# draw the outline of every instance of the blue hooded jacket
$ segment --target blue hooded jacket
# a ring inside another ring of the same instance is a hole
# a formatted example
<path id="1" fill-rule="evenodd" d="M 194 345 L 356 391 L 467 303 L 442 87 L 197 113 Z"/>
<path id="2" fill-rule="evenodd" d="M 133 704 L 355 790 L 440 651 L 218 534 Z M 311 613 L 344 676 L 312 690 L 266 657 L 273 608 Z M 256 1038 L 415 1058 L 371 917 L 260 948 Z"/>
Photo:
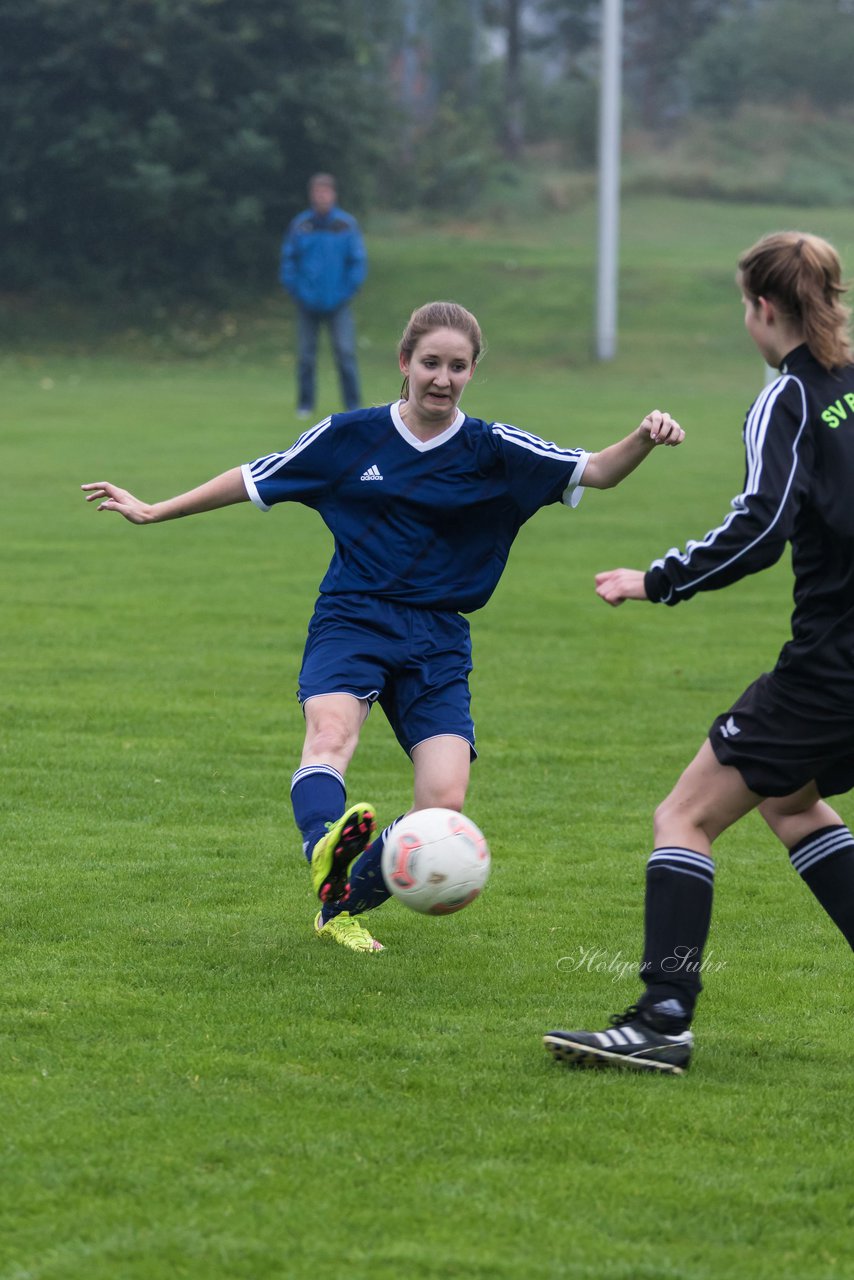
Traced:
<path id="1" fill-rule="evenodd" d="M 309 208 L 292 220 L 282 245 L 280 273 L 280 281 L 297 302 L 309 310 L 322 313 L 332 312 L 351 299 L 361 286 L 367 274 L 367 257 L 358 224 L 354 217 L 335 206 L 326 215 L 319 215 Z"/>

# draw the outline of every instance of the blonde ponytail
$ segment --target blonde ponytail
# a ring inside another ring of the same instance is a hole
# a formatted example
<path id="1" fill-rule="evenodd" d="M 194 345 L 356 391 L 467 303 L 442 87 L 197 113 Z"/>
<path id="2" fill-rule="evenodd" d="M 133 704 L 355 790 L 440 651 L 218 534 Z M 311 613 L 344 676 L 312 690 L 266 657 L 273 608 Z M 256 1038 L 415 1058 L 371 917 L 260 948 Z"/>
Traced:
<path id="1" fill-rule="evenodd" d="M 804 340 L 815 358 L 828 370 L 851 362 L 853 358 L 849 333 L 850 311 L 840 300 L 848 288 L 841 281 L 841 263 L 835 248 L 827 241 L 815 235 L 797 232 L 778 232 L 765 236 L 742 256 L 738 264 L 737 280 L 746 295 L 754 300 L 764 297 L 772 301 L 802 329 Z"/>

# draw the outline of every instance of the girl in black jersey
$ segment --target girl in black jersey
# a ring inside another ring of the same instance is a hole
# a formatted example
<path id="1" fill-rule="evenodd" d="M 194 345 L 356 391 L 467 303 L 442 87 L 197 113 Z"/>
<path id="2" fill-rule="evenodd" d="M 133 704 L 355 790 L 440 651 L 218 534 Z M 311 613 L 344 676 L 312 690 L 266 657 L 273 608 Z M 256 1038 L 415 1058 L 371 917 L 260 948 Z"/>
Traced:
<path id="1" fill-rule="evenodd" d="M 854 787 L 854 375 L 839 257 L 832 246 L 816 236 L 786 231 L 766 236 L 744 254 L 738 265 L 746 328 L 767 363 L 780 369 L 780 377 L 765 388 L 748 413 L 744 431 L 747 464 L 744 489 L 721 525 L 681 551 L 671 550 L 646 572 L 618 568 L 597 575 L 597 593 L 610 605 L 639 599 L 674 605 L 702 590 L 715 590 L 776 562 L 789 542 L 795 581 L 791 639 L 785 644 L 773 671 L 760 677 L 711 727 L 707 740 L 654 815 L 655 847 L 647 865 L 644 958 L 640 975 L 647 988 L 637 1003 L 600 1032 L 550 1032 L 544 1042 L 557 1059 L 573 1065 L 627 1066 L 679 1073 L 689 1064 L 693 1044 L 690 1027 L 700 986 L 701 961 L 711 919 L 714 868 L 711 845 L 722 832 L 756 807 L 788 850 L 792 865 L 854 948 L 854 837 L 826 798 Z"/>

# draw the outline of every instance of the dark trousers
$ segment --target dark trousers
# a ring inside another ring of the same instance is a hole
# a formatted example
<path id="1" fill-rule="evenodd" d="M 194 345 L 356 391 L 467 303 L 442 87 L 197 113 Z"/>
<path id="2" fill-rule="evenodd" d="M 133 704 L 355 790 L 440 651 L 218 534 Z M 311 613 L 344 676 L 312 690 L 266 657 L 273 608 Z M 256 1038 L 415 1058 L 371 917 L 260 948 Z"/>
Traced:
<path id="1" fill-rule="evenodd" d="M 343 403 L 346 410 L 359 409 L 361 402 L 357 363 L 355 325 L 349 304 L 345 304 L 331 312 L 315 312 L 298 305 L 298 411 L 307 412 L 314 410 L 315 398 L 316 364 L 318 333 L 321 326 L 326 325 L 329 331 L 333 354 L 338 373 Z"/>

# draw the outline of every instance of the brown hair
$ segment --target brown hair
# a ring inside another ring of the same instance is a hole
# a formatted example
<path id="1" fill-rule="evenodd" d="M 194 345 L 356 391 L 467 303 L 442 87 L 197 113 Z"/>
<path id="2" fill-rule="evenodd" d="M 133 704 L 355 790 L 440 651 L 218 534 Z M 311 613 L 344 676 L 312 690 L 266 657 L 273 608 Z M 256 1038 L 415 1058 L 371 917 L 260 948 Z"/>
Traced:
<path id="1" fill-rule="evenodd" d="M 769 299 L 802 329 L 805 341 L 813 355 L 825 368 L 830 369 L 851 362 L 852 352 L 848 329 L 851 311 L 840 301 L 847 288 L 842 282 L 840 259 L 834 247 L 819 236 L 791 231 L 767 234 L 741 256 L 736 279 L 746 296 L 754 302 L 761 297 Z"/>
<path id="2" fill-rule="evenodd" d="M 410 359 L 419 340 L 436 329 L 445 328 L 457 330 L 469 338 L 472 346 L 472 359 L 475 363 L 485 351 L 485 345 L 479 323 L 473 314 L 457 303 L 449 301 L 436 301 L 424 305 L 413 311 L 402 336 L 398 347 L 399 355 Z M 400 397 L 405 399 L 408 395 L 408 378 L 404 378 Z"/>

